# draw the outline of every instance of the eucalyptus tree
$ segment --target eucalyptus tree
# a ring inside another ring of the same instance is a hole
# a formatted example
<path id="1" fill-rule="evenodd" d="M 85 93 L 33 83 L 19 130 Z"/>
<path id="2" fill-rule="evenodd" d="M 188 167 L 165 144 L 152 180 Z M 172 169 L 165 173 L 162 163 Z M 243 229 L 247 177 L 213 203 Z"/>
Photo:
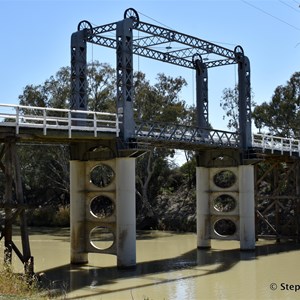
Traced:
<path id="1" fill-rule="evenodd" d="M 22 94 L 19 97 L 19 101 L 20 105 L 27 105 L 42 107 L 67 108 L 71 107 L 69 102 L 71 90 L 70 81 L 71 72 L 70 71 L 70 67 L 62 67 L 52 76 L 41 84 L 35 85 L 30 84 L 25 87 Z M 107 111 L 114 110 L 115 92 L 115 71 L 110 65 L 96 61 L 88 64 L 87 69 L 87 75 L 88 87 L 87 91 L 88 97 L 88 110 L 97 111 Z"/>
<path id="2" fill-rule="evenodd" d="M 276 88 L 270 102 L 263 102 L 262 104 L 255 107 L 253 114 L 254 121 L 257 128 L 264 130 L 271 134 L 288 137 L 300 138 L 300 72 L 295 72 L 287 82 L 286 85 L 281 85 Z"/>
<path id="3" fill-rule="evenodd" d="M 19 154 L 21 162 L 24 187 L 24 195 L 28 203 L 36 205 L 66 205 L 69 201 L 69 147 L 66 145 L 53 146 L 49 145 L 45 146 L 40 145 L 28 146 L 19 146 Z M 34 85 L 30 84 L 26 86 L 19 98 L 20 105 L 44 107 L 65 108 L 69 108 L 70 90 L 70 67 L 61 67 L 56 74 L 45 80 L 42 84 Z M 107 64 L 102 64 L 96 61 L 92 63 L 88 64 L 87 72 L 88 86 L 88 109 L 96 111 L 113 111 L 115 100 L 115 91 L 114 86 L 115 80 L 114 69 Z"/>
<path id="4" fill-rule="evenodd" d="M 186 81 L 181 77 L 174 78 L 161 73 L 157 75 L 156 83 L 152 86 L 146 78 L 144 73 L 139 72 L 134 75 L 135 101 L 135 119 L 139 122 L 147 121 L 153 123 L 185 124 L 189 112 L 185 102 L 179 95 L 183 87 L 186 86 Z M 137 192 L 138 200 L 137 205 L 141 223 L 145 222 L 148 227 L 151 222 L 155 222 L 155 199 L 166 182 L 166 178 L 171 174 L 170 166 L 167 157 L 174 154 L 174 150 L 166 148 L 159 148 L 153 147 L 148 149 L 145 155 L 138 159 L 137 168 Z"/>
<path id="5" fill-rule="evenodd" d="M 223 116 L 223 120 L 228 119 L 228 121 L 227 125 L 228 129 L 232 129 L 237 130 L 238 128 L 239 117 L 238 112 L 238 88 L 236 85 L 235 88 L 225 88 L 223 91 L 223 95 L 222 95 L 220 104 L 221 108 L 225 111 L 225 115 Z"/>

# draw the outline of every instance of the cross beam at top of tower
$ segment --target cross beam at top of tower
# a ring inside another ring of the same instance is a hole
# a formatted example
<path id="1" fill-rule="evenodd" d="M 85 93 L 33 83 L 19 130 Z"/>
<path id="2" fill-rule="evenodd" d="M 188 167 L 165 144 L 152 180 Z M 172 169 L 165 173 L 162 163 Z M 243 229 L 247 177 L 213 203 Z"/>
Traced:
<path id="1" fill-rule="evenodd" d="M 204 62 L 206 68 L 235 64 L 238 62 L 238 54 L 243 51 L 239 45 L 233 50 L 231 50 L 199 38 L 166 28 L 140 21 L 138 13 L 133 8 L 129 8 L 124 13 L 124 19 L 133 19 L 133 24 L 132 29 L 138 32 L 138 35 L 133 38 L 132 45 L 133 54 L 184 67 L 188 68 L 195 69 L 195 59 L 205 57 Z M 103 46 L 116 49 L 117 47 L 117 39 L 105 36 L 106 33 L 116 31 L 118 22 L 111 23 L 95 27 L 89 22 L 85 20 L 78 23 L 78 31 L 86 30 L 86 41 L 92 43 Z"/>

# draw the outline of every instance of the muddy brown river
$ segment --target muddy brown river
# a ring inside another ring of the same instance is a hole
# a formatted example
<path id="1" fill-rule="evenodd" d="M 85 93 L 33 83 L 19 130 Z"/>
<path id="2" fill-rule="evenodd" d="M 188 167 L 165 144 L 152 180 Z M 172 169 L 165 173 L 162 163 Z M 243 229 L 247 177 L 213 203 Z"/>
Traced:
<path id="1" fill-rule="evenodd" d="M 89 264 L 82 266 L 73 266 L 69 264 L 70 256 L 69 229 L 30 229 L 30 240 L 32 253 L 35 263 L 35 273 L 45 273 L 44 278 L 51 288 L 61 290 L 64 298 L 71 299 L 157 300 L 230 299 L 300 299 L 300 244 L 284 243 L 277 244 L 273 241 L 259 240 L 255 252 L 240 252 L 238 241 L 226 241 L 212 240 L 212 250 L 196 250 L 196 234 L 182 234 L 154 231 L 139 232 L 137 238 L 137 268 L 133 270 L 117 270 L 116 265 L 116 257 L 111 255 L 89 254 Z M 14 270 L 20 271 L 24 270 L 14 254 L 13 264 Z M 20 237 L 15 235 L 15 242 L 19 245 Z M 3 252 L 3 241 L 0 246 L 2 260 Z"/>

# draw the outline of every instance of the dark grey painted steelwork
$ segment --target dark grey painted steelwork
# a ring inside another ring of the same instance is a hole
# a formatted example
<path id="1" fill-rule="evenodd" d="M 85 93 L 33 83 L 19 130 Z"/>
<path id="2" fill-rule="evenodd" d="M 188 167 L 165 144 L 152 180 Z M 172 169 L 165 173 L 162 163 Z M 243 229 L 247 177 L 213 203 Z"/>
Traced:
<path id="1" fill-rule="evenodd" d="M 238 64 L 239 72 L 239 136 L 240 148 L 245 149 L 251 147 L 251 113 L 250 80 L 250 67 L 248 58 L 244 55 L 242 47 L 238 46 L 233 50 L 228 49 L 207 41 L 169 29 L 140 21 L 138 14 L 134 9 L 130 8 L 125 11 L 123 20 L 121 21 L 100 26 L 94 27 L 87 21 L 80 22 L 78 26 L 78 32 L 74 33 L 72 37 L 72 91 L 71 108 L 86 109 L 86 96 L 83 92 L 87 89 L 84 75 L 86 64 L 83 58 L 86 54 L 85 46 L 87 42 L 115 49 L 117 53 L 117 112 L 122 123 L 120 133 L 121 140 L 125 143 L 136 137 L 135 130 L 135 123 L 133 117 L 133 100 L 134 96 L 132 77 L 133 72 L 132 55 L 134 54 L 164 62 L 196 70 L 197 92 L 197 127 L 202 130 L 209 128 L 208 107 L 208 81 L 207 69 L 209 68 L 233 64 Z M 107 33 L 116 32 L 116 38 L 107 37 Z M 201 58 L 205 54 L 205 63 Z M 138 34 L 133 35 L 133 31 L 138 31 Z"/>
<path id="2" fill-rule="evenodd" d="M 134 21 L 133 29 L 140 32 L 144 35 L 133 39 L 133 54 L 139 55 L 145 57 L 189 68 L 194 69 L 193 56 L 197 54 L 202 55 L 206 55 L 208 59 L 205 63 L 207 68 L 233 64 L 236 64 L 235 54 L 232 50 L 222 47 L 210 42 L 188 35 L 172 30 L 147 23 L 142 22 L 138 20 L 138 15 L 129 17 Z M 88 42 L 111 48 L 116 48 L 117 44 L 117 41 L 101 34 L 116 30 L 117 22 L 104 25 L 93 28 L 93 34 L 89 37 Z M 177 50 L 172 50 L 174 45 L 177 49 L 179 45 L 183 49 Z M 154 48 L 159 45 L 159 50 Z"/>
<path id="3" fill-rule="evenodd" d="M 87 110 L 87 90 L 86 67 L 86 41 L 88 33 L 87 28 L 76 32 L 72 34 L 71 41 L 71 95 L 70 108 L 80 110 Z"/>
<path id="4" fill-rule="evenodd" d="M 242 47 L 236 47 L 235 49 L 238 66 L 238 74 L 239 82 L 238 80 L 239 99 L 238 103 L 239 109 L 239 123 L 240 145 L 242 149 L 246 149 L 252 146 L 252 140 L 251 117 L 251 96 L 250 73 L 250 64 L 249 59 L 245 56 Z"/>
<path id="5" fill-rule="evenodd" d="M 208 104 L 208 79 L 207 68 L 205 64 L 204 64 L 200 55 L 194 55 L 193 59 L 194 65 L 196 72 L 196 92 L 197 114 L 197 126 L 200 128 L 207 128 L 209 127 Z"/>
<path id="6" fill-rule="evenodd" d="M 116 34 L 117 47 L 116 50 L 117 60 L 116 64 L 117 68 L 117 112 L 120 123 L 120 137 L 122 141 L 126 141 L 134 136 L 135 129 L 135 125 L 133 113 L 133 98 L 134 94 L 133 81 L 133 61 L 132 42 L 133 38 L 132 36 L 133 20 L 131 18 L 123 20 L 117 23 Z"/>
<path id="7" fill-rule="evenodd" d="M 169 146 L 172 144 L 178 149 L 189 149 L 194 147 L 194 150 L 199 145 L 205 145 L 206 148 L 214 147 L 235 148 L 239 148 L 239 136 L 236 132 L 231 132 L 218 130 L 188 126 L 182 125 L 165 124 L 149 122 L 139 122 L 136 127 L 136 133 L 137 141 L 140 142 L 144 141 L 152 144 L 156 144 L 163 142 Z"/>

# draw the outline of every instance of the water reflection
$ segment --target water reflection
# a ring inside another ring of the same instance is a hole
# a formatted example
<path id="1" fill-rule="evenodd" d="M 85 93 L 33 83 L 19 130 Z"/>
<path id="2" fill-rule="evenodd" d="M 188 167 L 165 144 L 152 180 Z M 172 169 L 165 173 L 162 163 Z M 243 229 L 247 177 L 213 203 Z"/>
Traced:
<path id="1" fill-rule="evenodd" d="M 47 275 L 44 280 L 53 288 L 64 289 L 68 294 L 68 299 L 168 299 L 258 299 L 290 297 L 296 296 L 286 291 L 272 291 L 269 287 L 272 282 L 278 283 L 285 282 L 292 284 L 299 278 L 298 271 L 300 269 L 299 254 L 300 245 L 291 243 L 276 244 L 270 241 L 258 241 L 255 251 L 245 252 L 239 251 L 239 242 L 233 241 L 212 241 L 212 250 L 199 250 L 195 248 L 196 242 L 196 234 L 178 234 L 150 231 L 139 234 L 137 242 L 137 267 L 133 270 L 117 270 L 115 256 L 94 254 L 90 254 L 88 265 L 78 266 L 69 264 L 69 231 L 35 232 L 31 237 L 32 252 L 35 257 L 35 266 L 36 272 L 43 272 Z"/>

